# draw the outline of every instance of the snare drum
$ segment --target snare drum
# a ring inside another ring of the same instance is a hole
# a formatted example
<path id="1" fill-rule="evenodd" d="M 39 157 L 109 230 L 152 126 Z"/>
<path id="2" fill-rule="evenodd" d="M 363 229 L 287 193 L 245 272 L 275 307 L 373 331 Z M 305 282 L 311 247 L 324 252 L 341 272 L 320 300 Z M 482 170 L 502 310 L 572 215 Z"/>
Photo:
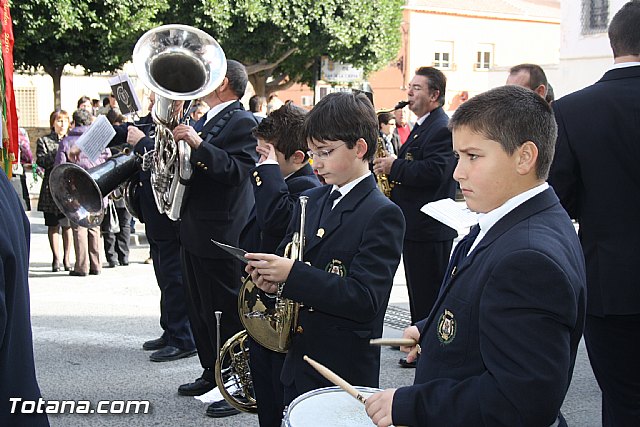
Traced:
<path id="1" fill-rule="evenodd" d="M 314 426 L 349 427 L 376 427 L 366 413 L 364 405 L 353 397 L 338 387 L 328 387 L 310 391 L 296 398 L 288 407 L 282 423 L 282 427 L 310 427 Z M 356 386 L 356 389 L 366 398 L 373 394 L 382 390 L 374 388 Z"/>

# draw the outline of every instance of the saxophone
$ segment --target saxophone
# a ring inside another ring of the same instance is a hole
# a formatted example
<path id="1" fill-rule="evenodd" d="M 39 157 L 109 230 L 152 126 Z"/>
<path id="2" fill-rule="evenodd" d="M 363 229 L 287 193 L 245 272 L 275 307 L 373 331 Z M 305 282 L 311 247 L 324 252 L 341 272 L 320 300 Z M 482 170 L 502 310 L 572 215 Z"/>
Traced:
<path id="1" fill-rule="evenodd" d="M 290 345 L 292 336 L 295 332 L 300 304 L 281 296 L 282 283 L 279 287 L 277 295 L 272 298 L 260 291 L 248 275 L 239 291 L 238 308 L 241 321 L 251 337 L 262 346 L 276 352 L 286 353 Z M 307 196 L 300 196 L 299 200 L 301 209 L 300 214 L 300 225 L 299 230 L 293 234 L 292 240 L 285 248 L 285 257 L 303 261 L 304 245 L 304 233 L 306 213 Z"/>
<path id="2" fill-rule="evenodd" d="M 382 173 L 376 175 L 376 178 L 378 187 L 381 191 L 387 198 L 391 198 L 391 192 L 393 188 L 393 183 L 389 181 L 388 176 Z M 385 149 L 385 142 L 383 138 L 379 136 L 377 141 L 375 154 L 374 159 L 387 157 L 387 153 Z"/>

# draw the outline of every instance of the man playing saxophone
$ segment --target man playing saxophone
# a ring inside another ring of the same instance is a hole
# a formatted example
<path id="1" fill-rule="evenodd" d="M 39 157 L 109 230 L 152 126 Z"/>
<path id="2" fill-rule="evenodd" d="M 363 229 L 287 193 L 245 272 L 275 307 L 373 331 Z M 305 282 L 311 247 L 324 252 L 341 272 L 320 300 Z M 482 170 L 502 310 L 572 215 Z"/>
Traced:
<path id="1" fill-rule="evenodd" d="M 284 386 L 284 403 L 288 404 L 303 392 L 332 385 L 302 359 L 305 354 L 328 367 L 350 383 L 377 388 L 379 383 L 380 349 L 369 345 L 369 339 L 380 336 L 395 272 L 399 263 L 405 224 L 401 210 L 378 191 L 375 180 L 369 169 L 369 162 L 376 148 L 378 126 L 375 111 L 364 94 L 332 93 L 322 99 L 306 117 L 303 132 L 313 159 L 313 167 L 328 185 L 303 192 L 308 197 L 304 233 L 306 242 L 302 262 L 273 254 L 250 253 L 245 256 L 250 260 L 246 270 L 260 289 L 303 304 L 299 311 L 298 321 L 280 378 Z M 276 253 L 282 254 L 286 244 L 292 240 L 293 232 L 299 230 L 300 210 L 297 206 L 287 234 Z"/>

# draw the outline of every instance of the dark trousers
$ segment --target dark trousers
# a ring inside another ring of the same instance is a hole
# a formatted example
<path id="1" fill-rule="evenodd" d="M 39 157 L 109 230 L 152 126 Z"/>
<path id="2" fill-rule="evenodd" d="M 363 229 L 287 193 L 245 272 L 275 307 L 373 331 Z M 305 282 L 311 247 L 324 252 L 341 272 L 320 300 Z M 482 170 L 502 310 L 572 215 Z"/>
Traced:
<path id="1" fill-rule="evenodd" d="M 182 277 L 180 259 L 180 247 L 178 239 L 166 240 L 156 240 L 147 236 L 149 241 L 154 270 L 157 282 L 161 292 L 160 307 L 160 325 L 163 330 L 163 337 L 168 345 L 184 349 L 194 349 L 195 345 L 187 313 L 186 297 Z"/>
<path id="2" fill-rule="evenodd" d="M 602 392 L 602 426 L 607 427 L 613 427 L 640 426 L 640 315 L 631 315 L 611 316 L 599 317 L 587 315 L 584 336 L 590 361 L 594 374 Z"/>
<path id="3" fill-rule="evenodd" d="M 107 262 L 112 263 L 118 261 L 122 264 L 128 263 L 131 228 L 130 227 L 131 215 L 126 208 L 116 207 L 120 229 L 119 233 L 115 233 L 103 232 L 104 248 Z M 109 210 L 107 210 L 102 224 L 108 224 L 109 222 L 108 214 Z"/>
<path id="4" fill-rule="evenodd" d="M 284 405 L 284 387 L 280 380 L 280 375 L 286 354 L 272 351 L 262 346 L 249 337 L 250 368 L 252 380 L 258 408 L 257 408 L 260 427 L 280 427 L 282 422 Z"/>
<path id="5" fill-rule="evenodd" d="M 219 259 L 201 258 L 187 251 L 182 246 L 181 257 L 184 283 L 186 286 L 187 310 L 199 358 L 202 366 L 205 370 L 202 377 L 207 381 L 215 382 L 214 372 L 217 355 L 217 337 L 215 311 L 221 311 L 221 346 L 236 333 L 243 329 L 239 317 L 237 305 L 240 280 L 242 273 L 240 261 L 233 259 Z"/>
<path id="6" fill-rule="evenodd" d="M 409 298 L 412 324 L 427 317 L 437 297 L 449 261 L 453 240 L 433 242 L 416 241 L 404 240 L 403 253 L 403 262 Z"/>

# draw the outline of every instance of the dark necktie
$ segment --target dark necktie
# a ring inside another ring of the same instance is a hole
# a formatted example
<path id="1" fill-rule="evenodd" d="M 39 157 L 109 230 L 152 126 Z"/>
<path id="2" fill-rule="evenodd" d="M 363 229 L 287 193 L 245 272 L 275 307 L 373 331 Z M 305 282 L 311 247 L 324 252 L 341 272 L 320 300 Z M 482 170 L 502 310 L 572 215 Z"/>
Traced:
<path id="1" fill-rule="evenodd" d="M 451 258 L 450 265 L 452 265 L 454 269 L 456 269 L 466 257 L 470 249 L 477 237 L 479 233 L 480 229 L 480 225 L 476 225 L 471 228 L 469 233 L 458 243 Z M 452 274 L 455 274 L 455 270 L 452 269 Z"/>
<path id="2" fill-rule="evenodd" d="M 323 207 L 323 210 L 321 215 L 320 224 L 322 224 L 331 211 L 333 207 L 334 201 L 340 197 L 341 197 L 341 193 L 337 190 L 333 190 L 327 198 Z"/>
<path id="3" fill-rule="evenodd" d="M 194 123 L 193 127 L 196 132 L 200 132 L 203 128 L 205 124 L 207 119 L 207 115 L 205 113 L 199 120 Z"/>

